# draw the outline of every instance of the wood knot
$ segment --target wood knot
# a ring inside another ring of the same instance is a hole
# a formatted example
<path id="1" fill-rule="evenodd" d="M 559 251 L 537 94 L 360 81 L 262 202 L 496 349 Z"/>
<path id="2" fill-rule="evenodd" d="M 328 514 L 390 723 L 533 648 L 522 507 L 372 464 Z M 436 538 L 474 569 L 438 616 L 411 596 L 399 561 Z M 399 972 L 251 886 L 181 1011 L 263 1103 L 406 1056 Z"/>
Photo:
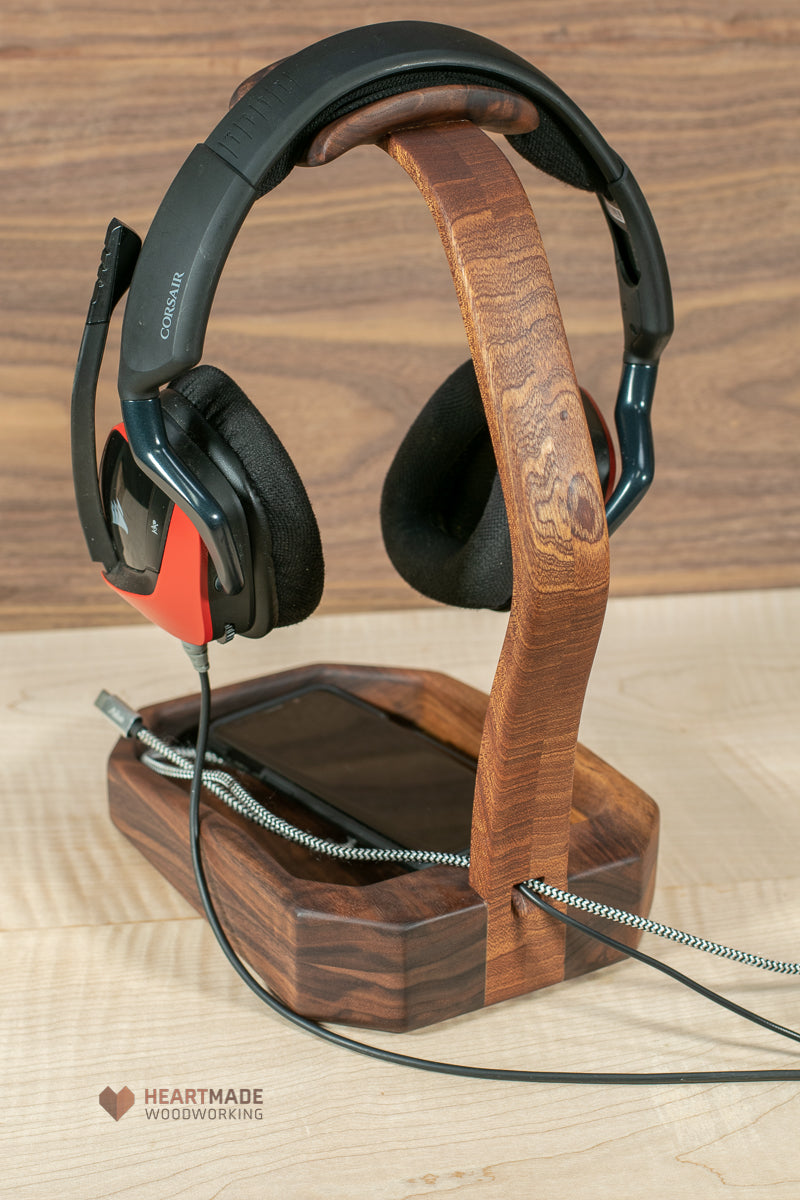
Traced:
<path id="1" fill-rule="evenodd" d="M 601 539 L 604 528 L 603 511 L 597 489 L 584 473 L 578 473 L 571 478 L 567 495 L 567 507 L 572 535 L 581 541 L 593 543 Z"/>

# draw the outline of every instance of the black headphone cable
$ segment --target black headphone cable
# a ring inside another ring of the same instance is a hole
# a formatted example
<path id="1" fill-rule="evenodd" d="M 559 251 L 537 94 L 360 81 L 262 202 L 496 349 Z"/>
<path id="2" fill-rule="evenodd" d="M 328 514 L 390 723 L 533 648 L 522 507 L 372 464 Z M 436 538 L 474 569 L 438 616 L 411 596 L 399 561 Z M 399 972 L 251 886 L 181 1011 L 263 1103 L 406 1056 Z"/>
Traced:
<path id="1" fill-rule="evenodd" d="M 195 881 L 205 916 L 227 960 L 251 991 L 271 1010 L 299 1028 L 330 1043 L 383 1062 L 432 1072 L 476 1079 L 511 1082 L 614 1085 L 649 1085 L 800 1081 L 800 1069 L 778 1069 L 629 1073 L 548 1071 L 478 1066 L 432 1060 L 399 1053 L 348 1037 L 294 1011 L 265 988 L 235 951 L 220 921 L 211 896 L 202 859 L 200 827 L 200 802 L 210 720 L 211 694 L 206 649 L 184 645 L 200 680 L 200 709 L 190 792 L 189 837 Z M 727 1009 L 782 1036 L 800 1042 L 800 1034 L 732 1002 L 675 969 L 557 909 L 525 882 L 517 886 L 526 899 L 558 920 L 625 955 L 649 965 Z M 96 703 L 127 736 L 134 736 L 142 727 L 141 718 L 105 692 Z"/>

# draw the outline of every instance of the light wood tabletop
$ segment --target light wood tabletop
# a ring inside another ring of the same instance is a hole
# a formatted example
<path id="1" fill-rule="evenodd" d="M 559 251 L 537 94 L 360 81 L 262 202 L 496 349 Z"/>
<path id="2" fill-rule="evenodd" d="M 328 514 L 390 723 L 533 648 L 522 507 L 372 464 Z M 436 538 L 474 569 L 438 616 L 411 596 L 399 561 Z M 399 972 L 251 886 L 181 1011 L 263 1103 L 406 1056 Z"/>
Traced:
<path id="1" fill-rule="evenodd" d="M 799 1089 L 791 1083 L 602 1087 L 478 1082 L 387 1066 L 321 1043 L 264 1011 L 223 960 L 206 924 L 109 823 L 105 799 L 105 760 L 117 736 L 92 706 L 103 686 L 137 707 L 194 690 L 194 678 L 179 648 L 156 629 L 140 627 L 2 634 L 2 975 L 2 1194 L 25 1200 L 132 1198 L 136 1200 L 247 1200 L 265 1197 L 391 1200 L 443 1195 L 494 1197 L 796 1197 L 800 1188 Z M 800 747 L 798 743 L 800 590 L 612 600 L 584 709 L 581 740 L 651 794 L 662 809 L 662 839 L 653 916 L 703 936 L 779 959 L 800 959 Z M 748 1069 L 797 1065 L 791 1044 L 725 1013 L 640 964 L 626 963 L 407 1035 L 364 1033 L 365 1040 L 417 1055 L 479 1065 L 605 1071 Z M 430 610 L 318 617 L 264 640 L 212 648 L 212 683 L 221 684 L 311 661 L 373 662 L 437 668 L 485 690 L 490 686 L 506 620 L 500 615 Z M 793 1027 L 800 1025 L 798 981 L 760 972 L 646 937 L 645 948 L 745 1005 Z M 162 1091 L 223 1090 L 228 1117 L 198 1118 L 180 1102 L 158 1110 Z M 100 1092 L 129 1088 L 135 1103 L 116 1122 L 99 1103 Z"/>

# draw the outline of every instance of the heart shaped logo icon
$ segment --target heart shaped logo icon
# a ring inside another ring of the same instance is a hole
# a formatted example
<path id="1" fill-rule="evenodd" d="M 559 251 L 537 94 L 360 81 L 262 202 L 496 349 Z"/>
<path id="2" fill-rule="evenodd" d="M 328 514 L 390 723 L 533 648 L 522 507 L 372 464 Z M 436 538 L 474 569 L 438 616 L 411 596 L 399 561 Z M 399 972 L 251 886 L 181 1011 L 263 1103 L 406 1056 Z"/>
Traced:
<path id="1" fill-rule="evenodd" d="M 108 1085 L 99 1096 L 99 1102 L 101 1106 L 115 1121 L 119 1121 L 124 1114 L 134 1105 L 135 1097 L 131 1090 L 126 1086 L 117 1093 Z"/>

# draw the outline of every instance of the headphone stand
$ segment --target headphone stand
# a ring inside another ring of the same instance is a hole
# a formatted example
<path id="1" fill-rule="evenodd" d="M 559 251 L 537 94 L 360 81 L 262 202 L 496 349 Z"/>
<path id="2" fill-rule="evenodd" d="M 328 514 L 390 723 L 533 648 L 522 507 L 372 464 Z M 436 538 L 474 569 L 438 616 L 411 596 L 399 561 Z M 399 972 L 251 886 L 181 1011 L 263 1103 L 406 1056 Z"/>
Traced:
<path id="1" fill-rule="evenodd" d="M 382 146 L 411 175 L 432 211 L 449 259 L 487 414 L 509 518 L 514 568 L 514 592 L 508 626 L 490 697 L 434 673 L 364 667 L 310 667 L 241 684 L 214 694 L 215 719 L 306 688 L 333 687 L 416 725 L 432 738 L 477 759 L 470 870 L 439 866 L 416 870 L 325 861 L 246 822 L 207 795 L 200 811 L 205 864 L 219 914 L 237 950 L 291 1008 L 311 1017 L 389 1030 L 413 1029 L 593 970 L 618 956 L 556 923 L 522 897 L 515 885 L 532 877 L 646 915 L 654 887 L 658 816 L 655 804 L 628 780 L 576 743 L 581 709 L 605 610 L 608 590 L 608 538 L 595 462 L 544 248 L 527 198 L 508 160 L 487 136 L 467 119 L 377 135 Z M 188 841 L 188 792 L 183 784 L 156 776 L 138 761 L 136 743 L 122 740 L 108 763 L 111 818 L 151 862 L 198 908 Z M 160 735 L 185 736 L 197 724 L 198 700 L 190 696 L 146 711 L 147 725 Z M 262 788 L 277 813 L 317 833 L 325 819 L 304 810 L 289 796 Z M 634 946 L 640 935 L 627 929 L 621 939 Z M 314 729 L 307 730 L 309 756 L 314 754 Z"/>

